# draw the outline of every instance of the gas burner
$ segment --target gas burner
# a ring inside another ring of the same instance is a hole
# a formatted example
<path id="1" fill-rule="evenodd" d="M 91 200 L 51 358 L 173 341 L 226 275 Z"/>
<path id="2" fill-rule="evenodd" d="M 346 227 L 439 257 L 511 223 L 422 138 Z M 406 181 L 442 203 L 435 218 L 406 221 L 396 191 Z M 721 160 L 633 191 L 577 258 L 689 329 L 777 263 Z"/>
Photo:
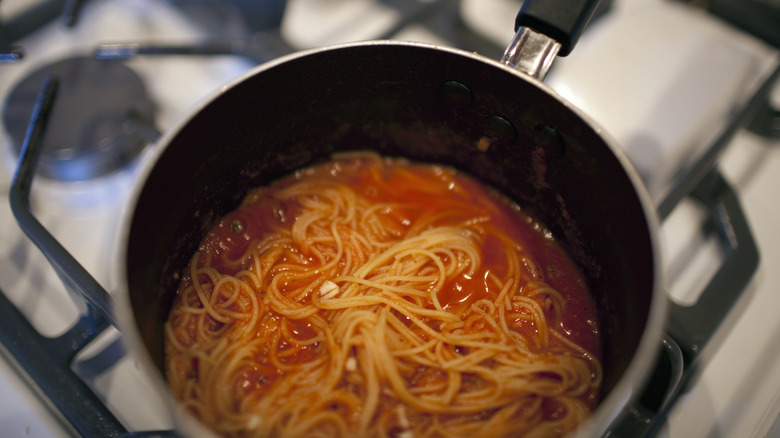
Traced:
<path id="1" fill-rule="evenodd" d="M 5 102 L 3 121 L 18 155 L 21 149 L 30 117 L 38 94 L 46 77 L 58 77 L 60 85 L 53 114 L 47 128 L 40 157 L 39 171 L 42 176 L 55 180 L 68 181 L 83 180 L 101 176 L 124 167 L 134 159 L 153 138 L 156 132 L 153 126 L 155 106 L 147 94 L 141 78 L 131 69 L 120 62 L 100 60 L 87 57 L 76 57 L 65 59 L 45 66 L 33 72 L 16 85 Z"/>

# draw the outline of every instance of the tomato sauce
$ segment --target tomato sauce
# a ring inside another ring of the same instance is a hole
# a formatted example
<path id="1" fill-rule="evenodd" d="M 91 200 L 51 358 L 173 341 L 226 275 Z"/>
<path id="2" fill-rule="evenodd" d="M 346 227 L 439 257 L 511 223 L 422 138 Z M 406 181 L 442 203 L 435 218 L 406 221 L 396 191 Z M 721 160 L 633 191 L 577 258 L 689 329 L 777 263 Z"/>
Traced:
<path id="1" fill-rule="evenodd" d="M 389 235 L 401 236 L 414 226 L 419 218 L 442 213 L 437 223 L 454 224 L 464 221 L 485 221 L 484 226 L 499 230 L 517 244 L 518 249 L 534 260 L 534 266 L 521 266 L 527 273 L 532 273 L 563 295 L 565 310 L 559 323 L 554 329 L 599 358 L 601 353 L 595 304 L 587 288 L 583 275 L 562 247 L 545 227 L 517 206 L 470 177 L 443 167 L 403 163 L 398 167 L 382 166 L 378 177 L 375 168 L 354 164 L 330 164 L 313 168 L 264 188 L 253 191 L 239 208 L 225 216 L 205 239 L 200 248 L 201 265 L 208 264 L 225 274 L 232 275 L 251 266 L 250 248 L 267 234 L 279 228 L 291 228 L 302 207 L 292 201 L 283 201 L 274 196 L 277 191 L 298 181 L 302 176 L 347 184 L 369 201 L 388 205 L 380 213 L 387 220 L 386 229 Z M 437 298 L 443 308 L 457 312 L 484 298 L 495 299 L 495 285 L 491 285 L 490 274 L 500 277 L 508 272 L 505 243 L 489 233 L 481 243 L 481 265 L 473 275 L 462 275 L 444 285 Z M 280 322 L 287 325 L 277 345 L 281 360 L 286 364 L 304 363 L 320 353 L 316 343 L 305 343 L 318 335 L 311 325 L 304 320 Z M 265 364 L 252 368 L 245 368 L 236 385 L 235 392 L 254 392 L 272 384 L 279 373 Z M 422 370 L 415 378 L 420 381 L 442 379 L 437 374 Z M 532 332 L 537 329 L 532 324 L 515 321 L 515 328 Z M 453 197 L 441 196 L 441 191 L 425 189 L 430 183 L 446 189 Z M 558 408 L 551 405 L 544 408 L 545 416 L 554 417 Z M 316 270 L 318 262 L 315 258 L 302 256 Z M 477 218 L 467 215 L 474 210 L 481 212 Z M 480 385 L 475 379 L 465 385 Z M 585 400 L 590 406 L 595 405 L 596 400 Z M 462 210 L 463 205 L 472 206 Z"/>

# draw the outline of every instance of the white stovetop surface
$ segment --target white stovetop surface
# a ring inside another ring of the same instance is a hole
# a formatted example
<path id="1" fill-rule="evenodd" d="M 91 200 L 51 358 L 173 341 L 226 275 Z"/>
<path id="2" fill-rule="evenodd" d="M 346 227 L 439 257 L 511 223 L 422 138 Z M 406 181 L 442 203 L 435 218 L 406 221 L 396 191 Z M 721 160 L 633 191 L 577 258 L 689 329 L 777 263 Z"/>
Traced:
<path id="1" fill-rule="evenodd" d="M 697 151 L 693 141 L 715 135 L 732 108 L 780 59 L 777 52 L 677 3 L 660 0 L 615 0 L 614 12 L 594 25 L 570 57 L 558 61 L 547 82 L 558 92 L 582 108 L 623 145 L 639 170 L 646 174 L 648 188 L 656 199 L 663 195 L 673 164 L 683 163 Z M 780 317 L 780 268 L 780 201 L 780 143 L 741 131 L 725 152 L 720 164 L 724 174 L 737 190 L 761 252 L 761 265 L 738 307 L 705 353 L 705 366 L 694 388 L 681 398 L 662 434 L 669 437 L 780 436 L 776 420 L 780 412 Z M 111 244 L 126 191 L 132 186 L 134 168 L 87 183 L 66 184 L 35 180 L 33 203 L 39 218 L 110 292 L 111 284 Z M 197 30 L 165 3 L 157 0 L 96 0 L 74 31 L 54 26 L 27 42 L 32 49 L 23 63 L 0 65 L 0 97 L 30 68 L 48 57 L 89 51 L 97 42 L 126 41 L 140 34 L 180 41 L 197 34 Z M 24 310 L 35 326 L 50 336 L 64 330 L 77 316 L 56 276 L 36 249 L 25 240 L 10 213 L 7 196 L 14 165 L 6 133 L 0 135 L 0 289 Z M 290 0 L 283 30 L 290 42 L 303 48 L 366 38 L 392 23 L 392 11 L 372 0 Z M 219 56 L 203 61 L 178 58 L 139 59 L 129 62 L 143 76 L 156 78 L 149 86 L 154 97 L 168 103 L 157 120 L 163 130 L 205 95 L 249 67 L 244 61 Z M 697 254 L 684 275 L 671 279 L 670 294 L 681 302 L 696 299 L 691 293 L 718 261 L 717 251 L 699 241 L 695 229 L 697 214 L 682 204 L 663 225 L 664 255 L 670 272 L 676 272 L 680 255 L 693 245 Z M 0 360 L 0 428 L 4 437 L 60 437 L 68 434 L 18 379 L 4 360 Z M 154 416 L 156 402 L 132 397 L 145 383 L 136 383 L 133 362 L 126 358 L 116 366 L 121 377 L 107 376 L 94 383 L 103 395 L 122 409 L 119 417 L 132 431 L 166 426 L 166 419 Z M 502 45 L 511 38 L 513 18 L 521 0 L 464 0 L 462 9 L 468 23 Z M 446 44 L 421 29 L 413 27 L 405 30 L 401 38 Z M 0 18 L 21 8 L 22 0 L 0 1 Z M 128 15 L 142 24 L 132 25 Z M 774 98 L 780 104 L 779 86 Z"/>

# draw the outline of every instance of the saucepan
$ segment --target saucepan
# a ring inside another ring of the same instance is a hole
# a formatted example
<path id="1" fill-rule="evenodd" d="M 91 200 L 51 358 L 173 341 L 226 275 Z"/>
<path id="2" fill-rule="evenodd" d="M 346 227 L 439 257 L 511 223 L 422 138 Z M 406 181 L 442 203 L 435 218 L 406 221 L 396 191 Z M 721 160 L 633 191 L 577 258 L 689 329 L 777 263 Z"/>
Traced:
<path id="1" fill-rule="evenodd" d="M 557 53 L 568 54 L 598 2 L 527 2 L 518 19 L 518 36 L 502 62 L 445 47 L 394 41 L 363 42 L 301 52 L 266 63 L 230 84 L 206 102 L 161 139 L 152 165 L 146 167 L 128 219 L 122 246 L 125 291 L 120 295 L 121 311 L 130 311 L 127 332 L 151 373 L 161 374 L 163 369 L 163 328 L 180 273 L 204 235 L 219 218 L 237 206 L 248 190 L 323 160 L 340 151 L 371 149 L 383 155 L 452 166 L 471 175 L 508 196 L 550 228 L 586 274 L 600 312 L 605 380 L 601 405 L 587 433 L 602 431 L 641 386 L 654 362 L 662 334 L 665 308 L 657 245 L 658 225 L 640 180 L 618 147 L 589 119 L 539 81 Z"/>

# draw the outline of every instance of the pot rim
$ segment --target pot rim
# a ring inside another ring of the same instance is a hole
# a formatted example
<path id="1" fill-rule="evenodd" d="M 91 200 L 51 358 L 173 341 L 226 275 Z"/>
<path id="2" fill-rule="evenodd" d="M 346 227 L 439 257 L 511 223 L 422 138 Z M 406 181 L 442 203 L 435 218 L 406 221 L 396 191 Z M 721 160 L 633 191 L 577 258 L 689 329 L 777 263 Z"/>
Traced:
<path id="1" fill-rule="evenodd" d="M 182 408 L 167 389 L 165 378 L 158 370 L 144 344 L 134 318 L 127 282 L 128 274 L 125 259 L 134 211 L 149 176 L 167 147 L 191 119 L 229 90 L 252 77 L 285 63 L 313 55 L 331 51 L 370 47 L 397 46 L 442 51 L 474 60 L 507 71 L 541 89 L 563 106 L 573 112 L 603 139 L 622 166 L 632 184 L 648 226 L 648 234 L 652 250 L 653 276 L 654 281 L 647 321 L 635 353 L 615 387 L 601 400 L 589 419 L 577 428 L 574 437 L 602 436 L 642 391 L 651 371 L 661 345 L 667 314 L 668 301 L 665 294 L 665 281 L 661 258 L 660 220 L 650 196 L 640 176 L 624 151 L 617 143 L 597 122 L 544 83 L 495 60 L 476 53 L 446 46 L 418 42 L 389 40 L 368 41 L 344 43 L 294 52 L 256 66 L 209 93 L 177 120 L 155 143 L 152 151 L 143 155 L 132 189 L 122 209 L 113 258 L 113 282 L 117 287 L 114 303 L 118 324 L 128 351 L 169 409 L 167 413 L 173 427 L 202 434 L 208 430 Z"/>

